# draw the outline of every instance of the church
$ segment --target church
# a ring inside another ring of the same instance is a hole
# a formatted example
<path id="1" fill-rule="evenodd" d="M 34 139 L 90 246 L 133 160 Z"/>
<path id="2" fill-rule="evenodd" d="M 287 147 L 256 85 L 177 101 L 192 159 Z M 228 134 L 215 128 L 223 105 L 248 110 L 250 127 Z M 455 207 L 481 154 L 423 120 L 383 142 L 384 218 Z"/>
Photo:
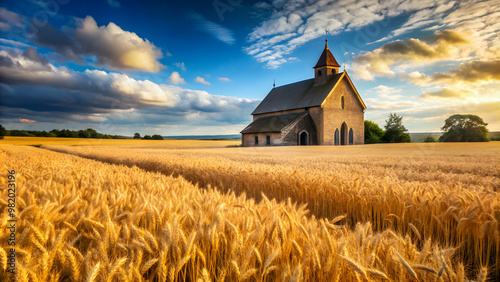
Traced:
<path id="1" fill-rule="evenodd" d="M 283 146 L 306 145 L 353 145 L 364 144 L 364 114 L 366 107 L 361 97 L 344 68 L 343 72 L 339 73 L 340 66 L 329 49 L 327 38 L 325 47 L 317 63 L 314 67 L 314 78 L 273 88 L 252 113 L 254 121 L 241 131 L 243 146 Z"/>

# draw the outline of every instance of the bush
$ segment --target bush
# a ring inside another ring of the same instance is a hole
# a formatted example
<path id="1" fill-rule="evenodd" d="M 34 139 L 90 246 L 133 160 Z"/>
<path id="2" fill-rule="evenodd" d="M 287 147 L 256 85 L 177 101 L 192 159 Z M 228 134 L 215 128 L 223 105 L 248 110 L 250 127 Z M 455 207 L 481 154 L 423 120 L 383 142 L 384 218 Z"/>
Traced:
<path id="1" fill-rule="evenodd" d="M 369 120 L 365 120 L 364 123 L 365 140 L 365 144 L 368 144 L 381 143 L 384 135 L 384 131 L 374 122 Z"/>
<path id="2" fill-rule="evenodd" d="M 428 135 L 430 136 L 427 136 L 424 140 L 424 142 L 437 142 L 437 139 L 432 136 Z"/>

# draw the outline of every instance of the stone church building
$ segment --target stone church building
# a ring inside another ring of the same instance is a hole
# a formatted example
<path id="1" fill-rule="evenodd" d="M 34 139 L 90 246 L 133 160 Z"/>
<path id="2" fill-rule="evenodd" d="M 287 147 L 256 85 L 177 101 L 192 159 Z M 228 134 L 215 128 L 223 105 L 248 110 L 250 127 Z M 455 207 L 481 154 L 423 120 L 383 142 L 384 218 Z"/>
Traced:
<path id="1" fill-rule="evenodd" d="M 242 146 L 315 145 L 351 145 L 364 144 L 364 114 L 366 107 L 361 97 L 352 82 L 346 71 L 339 73 L 340 66 L 330 51 L 326 40 L 325 48 L 314 68 L 314 78 L 278 87 L 272 89 L 252 113 L 253 121 L 242 132 Z"/>

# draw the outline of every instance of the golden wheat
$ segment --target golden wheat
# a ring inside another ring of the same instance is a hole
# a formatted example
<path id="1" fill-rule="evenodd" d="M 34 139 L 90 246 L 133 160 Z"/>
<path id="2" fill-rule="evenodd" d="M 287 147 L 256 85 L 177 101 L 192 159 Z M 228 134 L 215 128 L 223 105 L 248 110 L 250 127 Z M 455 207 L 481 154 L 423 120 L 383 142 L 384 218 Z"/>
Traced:
<path id="1" fill-rule="evenodd" d="M 87 281 L 174 281 L 219 280 L 234 281 L 239 279 L 272 281 L 287 280 L 327 281 L 333 278 L 344 281 L 355 280 L 359 274 L 345 258 L 354 258 L 356 264 L 374 279 L 395 280 L 410 280 L 415 279 L 392 256 L 391 247 L 399 253 L 408 264 L 437 269 L 445 262 L 449 276 L 462 280 L 466 278 L 460 261 L 455 260 L 452 252 L 433 244 L 428 251 L 435 255 L 424 256 L 421 249 L 402 235 L 392 232 L 375 232 L 370 222 L 347 225 L 328 227 L 324 221 L 309 216 L 304 206 L 290 201 L 279 202 L 265 197 L 258 203 L 252 198 L 232 193 L 221 193 L 213 188 L 201 189 L 184 179 L 146 171 L 139 168 L 112 165 L 36 148 L 1 145 L 0 152 L 1 185 L 7 184 L 7 169 L 16 169 L 17 192 L 16 199 L 18 218 L 16 229 L 20 235 L 17 250 L 18 281 L 62 281 L 66 280 Z M 0 247 L 6 251 L 9 234 L 6 230 L 8 215 L 4 209 L 0 215 Z M 418 274 L 420 280 L 436 280 L 437 274 L 430 272 L 423 272 Z M 0 280 L 7 280 L 10 274 L 2 270 Z"/>
<path id="2" fill-rule="evenodd" d="M 242 148 L 176 150 L 165 148 L 134 148 L 127 146 L 106 147 L 92 146 L 47 146 L 47 148 L 112 163 L 138 167 L 149 171 L 182 177 L 202 187 L 215 187 L 222 192 L 233 191 L 258 200 L 265 199 L 262 195 L 281 201 L 289 200 L 306 205 L 314 217 L 342 220 L 338 214 L 345 215 L 345 222 L 352 228 L 358 222 L 371 222 L 375 230 L 392 230 L 402 234 L 409 234 L 418 245 L 429 239 L 444 246 L 458 246 L 457 254 L 465 261 L 473 265 L 471 273 L 475 273 L 481 265 L 488 265 L 497 270 L 495 275 L 500 276 L 500 232 L 498 226 L 500 218 L 500 181 L 498 167 L 500 147 L 498 141 L 485 144 L 412 144 L 380 145 L 342 147 Z M 329 228 L 334 228 L 333 224 L 326 223 Z"/>

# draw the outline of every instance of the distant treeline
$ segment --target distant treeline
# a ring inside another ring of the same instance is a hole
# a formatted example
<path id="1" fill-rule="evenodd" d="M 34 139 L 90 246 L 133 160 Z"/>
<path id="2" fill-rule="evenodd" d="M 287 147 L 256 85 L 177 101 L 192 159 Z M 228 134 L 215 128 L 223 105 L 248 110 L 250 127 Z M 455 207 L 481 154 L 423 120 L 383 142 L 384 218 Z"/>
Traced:
<path id="1" fill-rule="evenodd" d="M 121 136 L 115 135 L 111 135 L 99 133 L 96 130 L 89 128 L 85 130 L 72 130 L 64 129 L 62 130 L 54 129 L 48 132 L 47 131 L 27 130 L 7 130 L 0 124 L 0 136 L 12 136 L 35 137 L 54 137 L 77 138 L 85 138 L 108 139 L 127 139 Z"/>

